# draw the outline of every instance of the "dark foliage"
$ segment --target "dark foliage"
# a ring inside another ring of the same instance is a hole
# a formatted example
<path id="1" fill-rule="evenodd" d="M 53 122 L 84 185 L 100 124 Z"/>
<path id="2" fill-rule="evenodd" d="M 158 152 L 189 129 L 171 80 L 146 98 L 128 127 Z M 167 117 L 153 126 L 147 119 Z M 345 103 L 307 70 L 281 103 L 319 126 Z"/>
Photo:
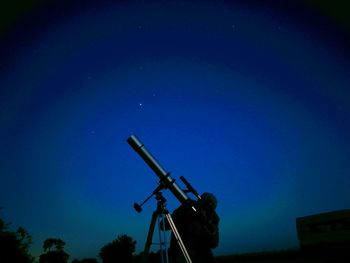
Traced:
<path id="1" fill-rule="evenodd" d="M 160 253 L 160 251 L 156 252 L 156 253 L 152 251 L 147 255 L 146 255 L 142 252 L 138 254 L 133 257 L 133 262 L 136 263 L 142 263 L 146 262 L 153 263 L 161 263 L 162 261 Z"/>
<path id="2" fill-rule="evenodd" d="M 99 255 L 103 262 L 104 263 L 110 263 L 121 262 L 125 263 L 132 262 L 133 256 L 134 250 L 135 252 L 136 241 L 135 241 L 130 237 L 124 234 L 125 235 L 120 235 L 114 240 L 110 243 L 107 244 L 101 248 Z"/>
<path id="3" fill-rule="evenodd" d="M 63 240 L 54 238 L 49 238 L 45 240 L 43 246 L 44 252 L 49 251 L 53 248 L 51 247 L 55 247 L 56 250 L 63 250 L 64 245 L 65 247 L 65 242 Z"/>
<path id="4" fill-rule="evenodd" d="M 68 261 L 69 256 L 67 253 L 62 250 L 58 251 L 50 251 L 44 254 L 40 255 L 39 263 L 67 263 Z"/>
<path id="5" fill-rule="evenodd" d="M 29 254 L 28 249 L 32 242 L 32 238 L 25 229 L 21 227 L 16 230 L 18 231 L 12 231 L 8 229 L 9 225 L 10 224 L 6 224 L 0 217 L 0 262 L 3 263 L 11 262 L 22 263 L 32 263 L 35 259 Z"/>
<path id="6" fill-rule="evenodd" d="M 70 263 L 98 263 L 97 259 L 93 258 L 86 258 L 81 260 L 75 259 Z"/>
<path id="7" fill-rule="evenodd" d="M 65 244 L 64 240 L 53 238 L 49 238 L 45 240 L 43 244 L 43 248 L 45 253 L 41 255 L 40 256 L 39 263 L 67 263 L 69 256 L 63 249 Z M 55 247 L 53 251 L 52 247 Z"/>

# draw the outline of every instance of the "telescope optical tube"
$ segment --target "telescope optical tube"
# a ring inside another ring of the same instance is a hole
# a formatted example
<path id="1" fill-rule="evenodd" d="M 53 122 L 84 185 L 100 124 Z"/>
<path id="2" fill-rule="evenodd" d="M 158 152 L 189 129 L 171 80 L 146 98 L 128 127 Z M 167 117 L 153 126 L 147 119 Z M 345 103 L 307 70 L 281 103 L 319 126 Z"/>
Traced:
<path id="1" fill-rule="evenodd" d="M 168 188 L 182 204 L 188 203 L 189 199 L 189 198 L 175 182 L 175 180 L 170 177 L 170 173 L 166 172 L 150 153 L 147 150 L 143 144 L 135 135 L 131 135 L 127 140 L 128 144 L 135 150 L 148 165 L 156 174 L 160 179 L 160 183 L 165 187 L 163 188 Z"/>

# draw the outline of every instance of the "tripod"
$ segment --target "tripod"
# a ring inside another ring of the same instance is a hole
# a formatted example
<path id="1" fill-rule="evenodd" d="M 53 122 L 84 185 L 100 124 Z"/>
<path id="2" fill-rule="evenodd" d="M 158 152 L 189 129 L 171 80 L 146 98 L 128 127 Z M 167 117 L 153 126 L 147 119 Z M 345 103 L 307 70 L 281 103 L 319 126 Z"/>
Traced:
<path id="1" fill-rule="evenodd" d="M 158 220 L 159 236 L 159 240 L 161 256 L 162 263 L 169 262 L 168 254 L 165 237 L 165 233 L 164 231 L 162 237 L 161 230 L 165 231 L 165 219 L 166 219 L 170 227 L 181 250 L 187 263 L 192 263 L 191 259 L 184 245 L 179 233 L 173 220 L 169 212 L 166 208 L 166 200 L 158 188 L 153 192 L 157 201 L 157 209 L 153 212 L 149 229 L 145 246 L 143 256 L 144 261 L 146 261 L 148 255 L 152 244 L 153 237 L 155 225 Z"/>

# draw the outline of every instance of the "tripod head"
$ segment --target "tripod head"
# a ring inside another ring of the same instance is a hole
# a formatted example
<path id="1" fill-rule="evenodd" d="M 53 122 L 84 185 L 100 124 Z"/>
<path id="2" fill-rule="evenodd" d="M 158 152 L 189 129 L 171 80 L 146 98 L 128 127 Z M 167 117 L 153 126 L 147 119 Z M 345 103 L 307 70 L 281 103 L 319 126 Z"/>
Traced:
<path id="1" fill-rule="evenodd" d="M 161 194 L 161 190 L 164 189 L 164 185 L 163 187 L 161 184 L 151 193 L 152 194 L 148 196 L 141 204 L 135 203 L 133 204 L 134 208 L 138 213 L 142 212 L 142 208 L 145 203 L 154 195 L 155 195 L 157 200 L 158 200 L 160 195 L 162 196 Z"/>

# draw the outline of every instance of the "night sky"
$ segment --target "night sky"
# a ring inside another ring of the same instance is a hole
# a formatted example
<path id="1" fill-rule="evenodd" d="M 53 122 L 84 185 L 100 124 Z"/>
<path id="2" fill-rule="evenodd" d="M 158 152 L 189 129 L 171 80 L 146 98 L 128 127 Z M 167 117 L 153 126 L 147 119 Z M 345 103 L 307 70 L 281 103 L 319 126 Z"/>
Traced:
<path id="1" fill-rule="evenodd" d="M 296 217 L 350 207 L 350 88 L 349 23 L 342 14 L 349 8 L 336 1 L 332 7 L 307 1 L 178 1 L 102 1 L 62 1 L 8 6 L 1 11 L 0 66 L 0 216 L 15 228 L 22 226 L 33 236 L 32 253 L 37 256 L 42 253 L 42 242 L 49 237 L 62 238 L 66 243 L 65 249 L 73 258 L 96 257 L 101 247 L 121 234 L 127 234 L 137 240 L 137 253 L 143 249 L 155 200 L 149 200 L 141 214 L 136 213 L 132 205 L 143 200 L 157 185 L 158 178 L 125 141 L 132 134 L 136 134 L 148 149 L 176 180 L 183 174 L 200 193 L 207 191 L 214 193 L 219 201 L 217 211 L 220 217 L 220 243 L 215 255 L 293 248 L 298 246 L 295 225 Z M 170 192 L 165 191 L 169 210 L 173 210 L 180 204 Z"/>

